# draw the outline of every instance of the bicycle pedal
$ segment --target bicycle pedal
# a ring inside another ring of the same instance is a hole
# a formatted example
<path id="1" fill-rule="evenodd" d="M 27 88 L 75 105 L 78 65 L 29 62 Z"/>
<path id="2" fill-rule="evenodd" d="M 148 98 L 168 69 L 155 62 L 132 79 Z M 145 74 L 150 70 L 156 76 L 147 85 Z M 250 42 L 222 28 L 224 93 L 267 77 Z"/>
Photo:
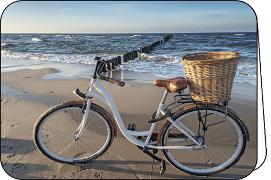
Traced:
<path id="1" fill-rule="evenodd" d="M 131 131 L 135 131 L 136 127 L 136 125 L 134 124 L 130 124 L 130 122 L 127 129 Z"/>
<path id="2" fill-rule="evenodd" d="M 166 169 L 166 164 L 165 160 L 162 160 L 160 163 L 160 174 L 163 175 L 165 173 Z"/>
<path id="3" fill-rule="evenodd" d="M 151 139 L 149 140 L 154 141 L 158 141 L 158 135 L 160 134 L 156 133 L 154 133 L 151 135 Z"/>
<path id="4" fill-rule="evenodd" d="M 154 149 L 152 150 L 154 155 L 156 155 L 158 153 L 158 149 Z"/>

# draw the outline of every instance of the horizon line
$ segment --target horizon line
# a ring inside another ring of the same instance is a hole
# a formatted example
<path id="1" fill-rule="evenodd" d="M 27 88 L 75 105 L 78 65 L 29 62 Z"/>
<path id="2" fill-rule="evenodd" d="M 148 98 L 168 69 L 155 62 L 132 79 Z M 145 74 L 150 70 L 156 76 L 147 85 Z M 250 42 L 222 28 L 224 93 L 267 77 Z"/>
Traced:
<path id="1" fill-rule="evenodd" d="M 0 34 L 188 34 L 205 33 L 256 33 L 259 31 L 216 31 L 212 32 L 82 32 L 84 33 L 76 32 L 60 32 L 62 33 L 54 32 L 15 32 L 3 32 Z"/>

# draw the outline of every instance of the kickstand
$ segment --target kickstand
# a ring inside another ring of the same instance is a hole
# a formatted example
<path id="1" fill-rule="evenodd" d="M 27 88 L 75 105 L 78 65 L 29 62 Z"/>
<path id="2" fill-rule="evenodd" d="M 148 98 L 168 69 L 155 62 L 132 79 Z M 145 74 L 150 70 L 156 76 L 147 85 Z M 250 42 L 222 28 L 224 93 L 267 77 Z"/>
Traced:
<path id="1" fill-rule="evenodd" d="M 166 165 L 165 160 L 162 159 L 157 156 L 156 155 L 158 151 L 157 149 L 153 149 L 153 153 L 150 152 L 147 147 L 144 147 L 136 146 L 140 149 L 145 153 L 151 157 L 152 157 L 152 169 L 150 175 L 150 179 L 152 176 L 154 161 L 155 160 L 159 162 L 160 162 L 160 174 L 164 174 L 166 170 Z"/>
<path id="2" fill-rule="evenodd" d="M 152 163 L 150 175 L 150 179 L 152 179 L 152 175 L 154 163 L 154 157 L 152 160 Z"/>

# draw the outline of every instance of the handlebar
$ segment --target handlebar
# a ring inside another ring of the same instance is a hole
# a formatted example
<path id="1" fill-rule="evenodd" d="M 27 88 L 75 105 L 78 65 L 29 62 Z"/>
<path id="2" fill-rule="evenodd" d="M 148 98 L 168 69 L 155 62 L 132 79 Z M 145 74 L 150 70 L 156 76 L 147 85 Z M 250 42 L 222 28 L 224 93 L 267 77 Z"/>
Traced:
<path id="1" fill-rule="evenodd" d="M 106 63 L 107 62 L 103 60 L 98 60 L 97 63 L 96 67 L 97 65 L 95 72 L 96 70 L 95 75 L 97 72 L 97 76 L 98 75 L 100 79 L 104 80 L 117 85 L 121 87 L 123 87 L 125 84 L 125 82 L 111 78 L 110 78 L 103 76 L 100 74 L 103 67 L 104 67 Z"/>

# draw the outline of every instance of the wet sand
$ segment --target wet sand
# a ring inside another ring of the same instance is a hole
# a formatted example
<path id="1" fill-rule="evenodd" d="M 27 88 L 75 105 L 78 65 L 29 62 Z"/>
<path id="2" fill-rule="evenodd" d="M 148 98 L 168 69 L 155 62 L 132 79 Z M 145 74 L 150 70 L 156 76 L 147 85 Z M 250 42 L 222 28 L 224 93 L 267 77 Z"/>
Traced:
<path id="1" fill-rule="evenodd" d="M 89 79 L 71 79 L 61 80 L 57 79 L 51 80 L 41 79 L 45 75 L 58 73 L 57 69 L 47 68 L 41 69 L 25 69 L 9 72 L 1 73 L 1 153 L 2 165 L 6 171 L 12 176 L 18 178 L 126 178 L 149 178 L 151 167 L 152 159 L 143 153 L 136 147 L 123 137 L 118 130 L 117 136 L 107 153 L 93 162 L 84 166 L 78 166 L 66 165 L 55 162 L 48 159 L 39 152 L 36 148 L 33 141 L 33 127 L 38 117 L 48 108 L 59 103 L 77 99 L 71 92 L 76 88 L 85 91 L 89 84 Z M 130 123 L 135 123 L 137 130 L 146 130 L 151 126 L 146 121 L 156 109 L 164 90 L 149 84 L 130 81 L 122 88 L 106 82 L 102 84 L 112 93 L 126 126 Z M 238 163 L 232 168 L 221 173 L 208 177 L 211 178 L 240 178 L 250 173 L 256 162 L 256 97 L 255 86 L 245 85 L 234 87 L 230 107 L 236 111 L 247 126 L 250 134 L 250 140 L 248 143 L 246 151 Z M 178 171 L 169 165 L 167 165 L 167 172 L 163 175 L 159 175 L 159 164 L 155 162 L 153 178 L 195 178 L 188 174 Z M 102 104 L 98 100 L 97 104 Z"/>

